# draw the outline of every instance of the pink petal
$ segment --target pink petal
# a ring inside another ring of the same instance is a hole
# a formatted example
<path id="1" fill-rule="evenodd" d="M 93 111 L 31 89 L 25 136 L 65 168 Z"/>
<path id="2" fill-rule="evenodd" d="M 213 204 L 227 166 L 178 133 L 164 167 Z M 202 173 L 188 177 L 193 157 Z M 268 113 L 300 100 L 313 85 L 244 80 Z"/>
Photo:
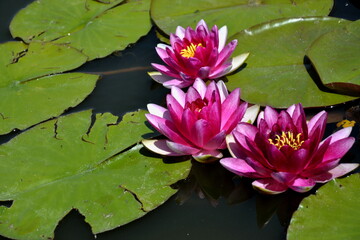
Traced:
<path id="1" fill-rule="evenodd" d="M 293 152 L 288 162 L 288 166 L 287 167 L 288 171 L 297 173 L 301 173 L 307 165 L 310 159 L 309 153 L 307 149 L 300 149 L 298 150 Z"/>
<path id="2" fill-rule="evenodd" d="M 321 111 L 312 118 L 308 123 L 308 135 L 310 139 L 313 136 L 314 132 L 317 128 L 318 127 L 320 127 L 320 133 L 317 135 L 323 136 L 324 134 L 326 123 L 327 118 L 327 114 L 325 111 Z"/>
<path id="3" fill-rule="evenodd" d="M 162 118 L 166 118 L 169 119 L 168 110 L 165 108 L 161 106 L 154 104 L 150 104 L 152 103 L 148 104 L 147 103 L 147 108 L 149 112 L 149 113 Z"/>
<path id="4" fill-rule="evenodd" d="M 171 140 L 178 143 L 185 144 L 187 145 L 188 143 L 173 125 L 174 124 L 166 120 L 165 124 L 161 123 L 158 123 L 159 128 L 161 133 Z"/>
<path id="5" fill-rule="evenodd" d="M 221 52 L 223 49 L 225 45 L 227 38 L 228 30 L 226 26 L 221 27 L 218 31 L 218 36 L 219 40 L 218 47 L 218 52 Z"/>
<path id="6" fill-rule="evenodd" d="M 176 87 L 172 87 L 171 90 L 171 94 L 176 100 L 184 109 L 185 106 L 185 94 L 180 88 Z"/>
<path id="7" fill-rule="evenodd" d="M 145 147 L 151 151 L 161 155 L 170 156 L 178 156 L 183 155 L 171 150 L 167 145 L 167 140 L 163 139 L 160 140 L 143 140 L 142 143 Z"/>
<path id="8" fill-rule="evenodd" d="M 242 176 L 250 178 L 262 178 L 263 176 L 256 172 L 251 166 L 247 164 L 245 160 L 236 158 L 224 158 L 220 160 L 221 165 L 227 169 L 228 170 L 240 176 Z"/>
<path id="9" fill-rule="evenodd" d="M 167 106 L 171 117 L 176 125 L 179 125 L 181 121 L 183 112 L 184 110 L 183 108 L 172 95 L 168 94 L 166 97 Z"/>
<path id="10" fill-rule="evenodd" d="M 167 88 L 175 87 L 182 88 L 190 86 L 193 83 L 189 82 L 176 79 L 172 79 L 172 80 L 167 81 L 163 83 L 163 86 Z"/>
<path id="11" fill-rule="evenodd" d="M 214 70 L 213 68 L 209 76 L 209 79 L 216 79 L 221 77 L 225 75 L 229 72 L 232 67 L 231 63 L 230 63 L 226 65 L 217 66 Z"/>
<path id="12" fill-rule="evenodd" d="M 235 88 L 225 100 L 222 104 L 221 119 L 221 129 L 223 129 L 225 124 L 227 123 L 229 119 L 237 109 L 240 103 L 240 90 L 239 88 Z M 244 108 L 243 114 L 245 113 L 246 107 Z M 242 118 L 242 115 L 241 118 L 239 120 Z"/>
<path id="13" fill-rule="evenodd" d="M 228 60 L 234 50 L 237 45 L 237 40 L 233 40 L 225 46 L 222 50 L 223 51 L 219 52 L 218 61 L 216 67 L 217 67 L 221 66 L 224 62 Z"/>
<path id="14" fill-rule="evenodd" d="M 267 158 L 270 165 L 278 171 L 287 171 L 289 167 L 289 164 L 291 164 L 289 161 L 281 151 L 275 146 L 271 144 L 267 144 L 266 146 L 267 150 Z"/>
<path id="15" fill-rule="evenodd" d="M 183 39 L 185 35 L 185 29 L 183 27 L 179 26 L 176 28 L 175 34 L 181 39 Z"/>
<path id="16" fill-rule="evenodd" d="M 240 133 L 244 135 L 253 141 L 255 140 L 255 137 L 258 132 L 259 132 L 258 128 L 254 126 L 251 124 L 243 122 L 240 122 L 237 127 L 235 131 Z"/>
<path id="17" fill-rule="evenodd" d="M 149 114 L 145 114 L 145 116 L 150 124 L 159 132 L 162 133 L 161 129 L 159 128 L 159 124 L 166 124 L 166 121 L 169 121 L 161 117 L 155 115 Z"/>
<path id="18" fill-rule="evenodd" d="M 208 121 L 204 120 L 205 119 L 201 119 L 197 121 L 196 122 L 192 129 L 192 133 L 194 141 L 193 143 L 197 145 L 199 148 L 203 148 L 204 146 L 210 138 L 211 130 L 209 129 L 209 125 Z"/>
<path id="19" fill-rule="evenodd" d="M 160 47 L 156 47 L 155 49 L 160 58 L 164 61 L 164 59 L 169 58 L 169 56 L 166 50 L 166 47 L 165 49 Z"/>
<path id="20" fill-rule="evenodd" d="M 311 178 L 314 180 L 320 183 L 324 183 L 331 180 L 342 176 L 352 171 L 358 167 L 360 165 L 357 163 L 343 163 L 345 164 L 340 164 L 336 167 L 322 174 L 320 174 L 314 177 Z"/>
<path id="21" fill-rule="evenodd" d="M 198 78 L 196 79 L 195 80 L 193 86 L 198 92 L 199 93 L 201 98 L 204 99 L 205 97 L 205 95 L 207 87 L 205 83 L 202 79 Z"/>
<path id="22" fill-rule="evenodd" d="M 171 141 L 167 141 L 167 146 L 174 152 L 184 155 L 190 155 L 197 154 L 199 151 L 199 149 L 191 147 L 192 146 L 185 145 L 178 143 L 176 143 Z"/>
<path id="23" fill-rule="evenodd" d="M 185 99 L 185 103 L 191 103 L 197 100 L 198 99 L 202 99 L 200 95 L 196 89 L 192 87 L 189 87 L 189 88 L 186 94 Z"/>
<path id="24" fill-rule="evenodd" d="M 179 78 L 179 73 L 172 68 L 171 68 L 167 66 L 161 65 L 162 64 L 151 63 L 151 64 L 155 69 L 168 76 L 175 78 Z"/>
<path id="25" fill-rule="evenodd" d="M 341 158 L 345 155 L 355 142 L 355 138 L 351 137 L 349 137 L 347 138 L 338 140 L 338 141 L 331 143 L 324 155 L 323 162 L 326 162 L 330 160 Z"/>
<path id="26" fill-rule="evenodd" d="M 314 187 L 316 183 L 313 179 L 308 179 L 298 178 L 294 180 L 291 186 L 289 186 L 291 189 L 297 192 L 304 193 L 302 192 L 306 192 L 310 190 Z"/>
<path id="27" fill-rule="evenodd" d="M 294 112 L 295 108 L 296 105 L 295 104 L 291 105 L 290 107 L 288 107 L 286 111 L 288 112 L 290 116 L 292 116 Z"/>
<path id="28" fill-rule="evenodd" d="M 197 76 L 202 79 L 207 79 L 209 75 L 210 71 L 210 67 L 206 66 L 205 67 L 201 67 L 198 71 Z"/>
<path id="29" fill-rule="evenodd" d="M 225 131 L 221 131 L 210 139 L 209 141 L 204 144 L 203 148 L 208 150 L 217 149 L 222 149 L 222 145 L 223 145 L 225 141 L 226 133 Z"/>
<path id="30" fill-rule="evenodd" d="M 223 127 L 221 129 L 226 131 L 228 134 L 239 124 L 242 118 L 243 117 L 247 107 L 247 102 L 243 102 L 236 110 L 228 119 L 227 122 L 225 122 Z M 222 122 L 221 122 L 222 124 L 224 123 Z"/>
<path id="31" fill-rule="evenodd" d="M 265 179 L 261 179 L 257 180 L 252 183 L 252 186 L 256 189 L 267 194 L 278 194 L 284 192 L 288 189 L 288 186 L 282 184 L 271 178 L 267 178 Z"/>
<path id="32" fill-rule="evenodd" d="M 279 115 L 272 107 L 266 106 L 264 112 L 264 118 L 267 124 L 270 128 L 278 121 Z"/>
<path id="33" fill-rule="evenodd" d="M 271 175 L 276 181 L 281 183 L 285 185 L 289 185 L 297 176 L 297 175 L 292 173 L 286 172 L 273 172 Z"/>
<path id="34" fill-rule="evenodd" d="M 217 82 L 217 87 L 219 91 L 221 103 L 225 101 L 224 100 L 227 98 L 228 94 L 229 96 L 227 88 L 225 84 L 222 80 L 221 80 Z"/>
<path id="35" fill-rule="evenodd" d="M 330 144 L 332 144 L 332 143 L 341 139 L 343 139 L 349 137 L 351 133 L 352 129 L 352 127 L 346 127 L 348 128 L 344 128 L 338 131 L 337 131 L 329 136 L 320 143 L 321 144 L 326 140 L 329 138 L 331 138 Z"/>

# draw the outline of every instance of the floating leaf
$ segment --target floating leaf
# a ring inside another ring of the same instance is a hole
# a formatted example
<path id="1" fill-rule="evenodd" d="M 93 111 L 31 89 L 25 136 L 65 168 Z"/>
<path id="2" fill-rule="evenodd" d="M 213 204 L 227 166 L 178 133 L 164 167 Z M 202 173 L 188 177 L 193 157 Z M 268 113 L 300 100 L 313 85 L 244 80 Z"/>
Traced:
<path id="1" fill-rule="evenodd" d="M 120 4 L 123 1 L 113 1 L 109 4 L 101 3 L 105 1 L 63 0 L 43 0 L 34 2 L 23 9 L 15 16 L 10 25 L 10 29 L 13 36 L 22 38 L 25 42 L 36 41 L 55 41 L 57 43 L 65 43 L 80 50 L 91 59 L 104 57 L 117 50 L 123 50 L 130 44 L 135 42 L 149 31 L 151 26 L 149 15 L 150 0 L 130 0 Z"/>
<path id="2" fill-rule="evenodd" d="M 217 0 L 180 1 L 172 1 L 170 8 L 168 0 L 152 0 L 151 11 L 151 16 L 156 25 L 167 35 L 175 31 L 177 26 L 181 26 L 185 27 L 190 26 L 194 27 L 200 19 L 205 19 L 209 27 L 215 25 L 220 26 L 227 25 L 229 31 L 229 35 L 232 35 L 239 31 L 260 23 L 279 18 L 309 16 L 321 16 L 328 15 L 333 6 L 333 0 L 319 0 L 315 1 L 311 0 L 233 0 L 225 0 L 221 1 Z"/>
<path id="3" fill-rule="evenodd" d="M 150 131 L 145 124 L 144 111 L 126 114 L 121 122 L 117 124 L 117 118 L 109 113 L 97 114 L 93 123 L 91 119 L 91 110 L 65 116 L 40 124 L 16 137 L 8 143 L 0 146 L 0 200 L 12 200 L 13 204 L 9 208 L 0 206 L 0 234 L 11 238 L 22 239 L 52 239 L 54 230 L 59 221 L 72 209 L 76 209 L 85 216 L 85 220 L 92 228 L 93 233 L 97 233 L 112 229 L 129 222 L 140 217 L 161 204 L 177 191 L 169 186 L 187 176 L 190 170 L 191 162 L 187 161 L 165 164 L 162 159 L 141 154 L 146 151 L 141 144 L 129 149 L 132 145 L 141 140 L 143 135 Z"/>
<path id="4" fill-rule="evenodd" d="M 50 75 L 76 68 L 86 62 L 87 57 L 74 49 L 63 45 L 34 43 L 27 45 L 20 42 L 9 42 L 0 45 L 0 95 L 2 98 L 0 105 L 0 134 L 4 134 L 9 132 L 15 128 L 20 129 L 24 129 L 44 120 L 57 116 L 70 107 L 77 106 L 94 88 L 99 76 L 79 73 L 73 73 L 57 75 Z"/>
<path id="5" fill-rule="evenodd" d="M 351 93 L 360 96 L 360 47 L 359 43 L 360 37 L 360 20 L 347 25 L 340 29 L 325 34 L 315 41 L 309 49 L 307 54 L 315 67 L 322 81 L 326 86 L 339 92 Z"/>
<path id="6" fill-rule="evenodd" d="M 334 180 L 328 183 L 317 191 L 316 194 L 304 199 L 301 203 L 298 209 L 294 214 L 288 230 L 287 239 L 292 240 L 308 240 L 317 239 L 336 240 L 340 239 L 345 240 L 356 239 L 360 239 L 360 231 L 359 227 L 360 217 L 360 209 L 358 205 L 360 197 L 360 174 L 354 174 L 346 178 Z"/>
<path id="7" fill-rule="evenodd" d="M 228 76 L 228 88 L 232 90 L 240 86 L 242 90 L 242 98 L 247 101 L 255 104 L 264 105 L 269 105 L 279 108 L 286 108 L 293 104 L 301 102 L 304 107 L 312 107 L 332 105 L 352 100 L 354 98 L 343 95 L 325 92 L 320 89 L 309 74 L 304 63 L 305 52 L 314 40 L 323 34 L 346 25 L 348 21 L 327 17 L 310 17 L 306 18 L 297 18 L 276 20 L 256 26 L 240 32 L 232 37 L 238 39 L 239 43 L 233 54 L 235 56 L 244 52 L 251 52 L 243 69 L 232 75 Z"/>

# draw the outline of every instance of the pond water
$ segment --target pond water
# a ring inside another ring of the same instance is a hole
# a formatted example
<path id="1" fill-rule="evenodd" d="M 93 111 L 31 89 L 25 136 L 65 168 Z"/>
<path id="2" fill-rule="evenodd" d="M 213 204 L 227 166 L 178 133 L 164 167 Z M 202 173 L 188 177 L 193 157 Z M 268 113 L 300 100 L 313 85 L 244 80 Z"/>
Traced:
<path id="1" fill-rule="evenodd" d="M 180 188 L 179 193 L 169 199 L 166 203 L 139 219 L 119 228 L 97 235 L 96 239 L 106 240 L 123 239 L 161 239 L 170 238 L 174 240 L 191 239 L 201 239 L 214 240 L 219 238 L 228 240 L 237 239 L 251 240 L 256 239 L 286 239 L 286 229 L 292 213 L 297 207 L 302 198 L 314 192 L 303 194 L 289 192 L 276 196 L 266 196 L 259 194 L 252 190 L 250 181 L 237 178 L 232 174 L 223 169 L 219 164 L 203 165 L 195 163 L 188 179 L 176 186 Z M 102 78 L 98 83 L 93 93 L 82 103 L 76 107 L 68 110 L 65 114 L 93 108 L 95 113 L 110 112 L 121 117 L 124 113 L 146 108 L 147 103 L 163 104 L 168 90 L 154 83 L 146 73 L 151 69 L 150 62 L 161 62 L 153 47 L 160 41 L 156 37 L 154 28 L 150 33 L 134 45 L 125 50 L 114 54 L 106 58 L 92 61 L 85 64 L 75 71 L 101 74 Z M 90 226 L 84 222 L 84 217 L 74 209 L 59 224 L 55 232 L 55 240 L 69 240 L 94 239 L 95 237 L 91 232 Z M 13 40 L 8 31 L 10 20 L 17 11 L 32 1 L 26 0 L 0 0 L 0 42 Z M 360 19 L 360 12 L 358 0 L 351 1 L 337 0 L 331 15 L 352 20 Z M 343 117 L 344 111 L 352 106 L 359 106 L 359 101 L 329 109 L 332 121 L 340 121 Z M 359 155 L 359 141 L 357 137 L 357 141 L 351 151 L 346 157 L 346 162 L 360 162 Z M 0 143 L 6 142 L 20 132 L 15 132 L 8 135 L 0 137 Z M 359 112 L 354 108 L 346 113 L 355 119 L 359 117 Z M 333 122 L 327 129 L 328 135 L 336 128 Z M 359 128 L 355 127 L 352 136 L 359 136 Z"/>

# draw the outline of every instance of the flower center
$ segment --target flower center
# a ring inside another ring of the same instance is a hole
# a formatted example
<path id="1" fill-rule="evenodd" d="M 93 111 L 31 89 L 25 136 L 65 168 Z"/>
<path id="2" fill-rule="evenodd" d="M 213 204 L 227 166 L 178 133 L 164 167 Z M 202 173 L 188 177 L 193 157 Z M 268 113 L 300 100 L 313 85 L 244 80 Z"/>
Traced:
<path id="1" fill-rule="evenodd" d="M 194 57 L 196 49 L 199 47 L 202 47 L 202 44 L 200 43 L 196 45 L 192 43 L 190 45 L 180 51 L 180 55 L 182 55 L 182 56 L 187 58 Z"/>
<path id="2" fill-rule="evenodd" d="M 295 137 L 294 134 L 292 132 L 288 131 L 289 132 L 282 132 L 282 134 L 280 135 L 275 135 L 275 139 L 268 139 L 269 143 L 275 146 L 280 150 L 282 147 L 286 145 L 291 147 L 295 150 L 297 150 L 300 148 L 304 141 L 301 139 L 302 133 L 298 133 Z"/>
<path id="3" fill-rule="evenodd" d="M 207 102 L 205 98 L 204 100 L 200 98 L 199 98 L 194 101 L 190 103 L 191 102 L 186 103 L 186 106 L 185 107 L 190 109 L 193 112 L 201 113 L 199 112 L 201 112 L 203 107 L 206 106 L 207 106 Z"/>

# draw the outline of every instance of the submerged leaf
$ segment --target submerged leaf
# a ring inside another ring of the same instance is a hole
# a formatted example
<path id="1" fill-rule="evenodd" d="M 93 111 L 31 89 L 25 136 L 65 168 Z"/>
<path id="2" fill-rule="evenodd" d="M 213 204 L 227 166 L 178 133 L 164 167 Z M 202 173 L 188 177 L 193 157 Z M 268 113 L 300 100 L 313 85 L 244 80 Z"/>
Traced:
<path id="1" fill-rule="evenodd" d="M 360 38 L 360 20 L 347 25 L 340 29 L 325 34 L 315 41 L 310 48 L 307 53 L 311 61 L 314 65 L 323 83 L 328 87 L 338 92 L 350 93 L 355 95 L 360 96 L 360 46 L 359 42 Z"/>
<path id="2" fill-rule="evenodd" d="M 301 102 L 304 107 L 315 107 L 332 105 L 352 100 L 355 98 L 349 96 L 331 93 L 323 91 L 324 87 L 320 90 L 321 85 L 316 82 L 308 72 L 305 57 L 306 50 L 308 49 L 313 41 L 323 34 L 346 25 L 348 21 L 327 17 L 308 17 L 306 18 L 296 18 L 276 20 L 253 27 L 240 32 L 232 37 L 238 39 L 238 45 L 233 54 L 236 55 L 243 52 L 251 52 L 245 63 L 245 67 L 236 73 L 228 76 L 228 88 L 232 90 L 238 87 L 242 88 L 242 98 L 251 103 L 262 105 L 270 105 L 277 108 L 286 108 L 293 104 Z"/>
<path id="3" fill-rule="evenodd" d="M 93 90 L 98 79 L 98 75 L 94 75 L 79 73 L 72 73 L 55 75 L 51 75 L 76 68 L 86 62 L 87 57 L 74 49 L 64 45 L 33 43 L 26 45 L 20 42 L 9 42 L 0 45 L 0 95 L 2 98 L 0 105 L 0 134 L 5 134 L 16 128 L 22 130 L 44 120 L 57 116 L 65 110 L 78 104 Z"/>
<path id="4" fill-rule="evenodd" d="M 34 2 L 23 9 L 15 16 L 10 25 L 10 29 L 13 36 L 22 38 L 25 42 L 38 41 L 54 41 L 57 43 L 65 43 L 80 50 L 91 59 L 104 57 L 115 51 L 124 49 L 130 44 L 135 42 L 149 31 L 151 27 L 149 16 L 150 0 L 131 0 L 124 2 L 120 0 L 113 1 L 106 3 L 110 1 L 58 0 L 43 0 Z"/>
<path id="5" fill-rule="evenodd" d="M 13 200 L 12 207 L 0 207 L 0 234 L 11 238 L 22 239 L 48 239 L 53 237 L 53 232 L 59 221 L 72 209 L 76 209 L 85 216 L 85 220 L 92 228 L 93 234 L 112 229 L 129 222 L 140 217 L 161 204 L 177 191 L 169 186 L 187 176 L 191 165 L 190 160 L 176 163 L 164 163 L 162 159 L 149 156 L 141 145 L 128 149 L 141 140 L 143 135 L 150 131 L 145 124 L 144 110 L 127 114 L 118 125 L 116 117 L 108 113 L 96 115 L 95 121 L 91 122 L 91 111 L 84 111 L 55 119 L 36 126 L 5 144 L 0 146 L 0 200 Z"/>
<path id="6" fill-rule="evenodd" d="M 208 0 L 186 1 L 172 1 L 170 8 L 168 0 L 152 0 L 151 11 L 151 16 L 156 25 L 167 35 L 175 31 L 177 26 L 181 26 L 185 27 L 190 26 L 194 27 L 197 22 L 201 19 L 206 20 L 208 26 L 216 25 L 220 27 L 227 24 L 230 36 L 241 30 L 245 29 L 260 23 L 275 19 L 289 17 L 314 16 L 321 16 L 328 15 L 333 6 L 333 0 L 319 0 L 315 1 L 311 0 L 246 0 Z"/>
<path id="7" fill-rule="evenodd" d="M 360 239 L 360 231 L 359 227 L 360 217 L 360 210 L 358 206 L 360 195 L 360 174 L 354 174 L 346 178 L 333 180 L 318 190 L 315 195 L 305 198 L 301 203 L 298 209 L 294 214 L 288 230 L 287 239 L 306 240 L 319 239 L 336 240 L 340 239 L 345 240 L 356 239 Z"/>

